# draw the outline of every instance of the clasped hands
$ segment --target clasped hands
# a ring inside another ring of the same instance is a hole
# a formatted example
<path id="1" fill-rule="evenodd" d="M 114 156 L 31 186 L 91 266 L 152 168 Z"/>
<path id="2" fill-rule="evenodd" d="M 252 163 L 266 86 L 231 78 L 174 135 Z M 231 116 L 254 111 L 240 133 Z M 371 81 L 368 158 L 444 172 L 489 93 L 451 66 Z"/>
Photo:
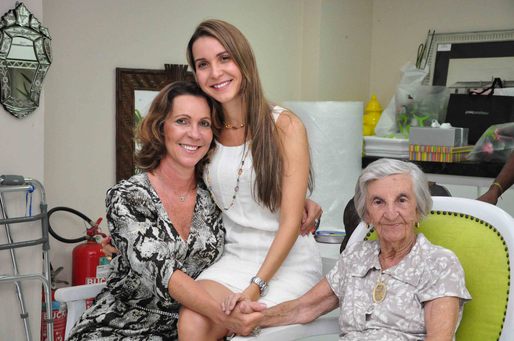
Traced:
<path id="1" fill-rule="evenodd" d="M 229 329 L 229 335 L 234 334 L 245 336 L 255 335 L 264 316 L 263 312 L 267 309 L 266 304 L 255 301 L 253 301 L 243 293 L 233 293 L 224 299 L 221 305 L 221 309 L 227 316 L 226 322 L 225 326 Z"/>

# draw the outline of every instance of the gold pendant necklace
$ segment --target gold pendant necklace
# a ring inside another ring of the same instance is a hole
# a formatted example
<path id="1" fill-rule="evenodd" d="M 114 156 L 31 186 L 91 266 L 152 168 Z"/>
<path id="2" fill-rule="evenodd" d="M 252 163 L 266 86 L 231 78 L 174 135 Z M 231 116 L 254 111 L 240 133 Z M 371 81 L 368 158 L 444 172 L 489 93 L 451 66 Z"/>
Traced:
<path id="1" fill-rule="evenodd" d="M 376 303 L 381 303 L 385 298 L 387 293 L 387 289 L 386 285 L 384 281 L 382 281 L 382 273 L 381 271 L 378 280 L 373 289 L 372 296 L 373 302 Z"/>
<path id="2" fill-rule="evenodd" d="M 183 193 L 182 194 L 178 193 L 172 189 L 170 189 L 171 193 L 177 197 L 180 203 L 182 203 L 186 201 L 189 197 L 191 193 L 192 192 L 196 190 L 196 185 L 195 183 L 194 188 L 191 188 L 195 182 L 195 178 L 193 177 L 189 185 L 188 186 L 189 189 L 187 190 Z M 163 185 L 165 184 L 164 177 L 160 171 L 158 175 L 156 171 L 155 175 Z"/>
<path id="3" fill-rule="evenodd" d="M 189 198 L 191 193 L 196 191 L 197 186 L 195 184 L 195 187 L 182 194 L 175 193 L 175 194 L 178 198 L 179 202 L 183 203 L 184 202 Z"/>

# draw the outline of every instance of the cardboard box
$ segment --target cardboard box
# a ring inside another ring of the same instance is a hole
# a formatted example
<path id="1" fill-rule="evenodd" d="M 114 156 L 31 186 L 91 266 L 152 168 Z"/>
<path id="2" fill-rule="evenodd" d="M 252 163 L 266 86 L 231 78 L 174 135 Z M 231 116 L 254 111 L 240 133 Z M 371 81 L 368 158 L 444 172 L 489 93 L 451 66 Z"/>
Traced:
<path id="1" fill-rule="evenodd" d="M 456 127 L 446 128 L 418 127 L 410 127 L 409 144 L 414 145 L 446 146 L 454 147 L 452 146 L 462 146 L 467 145 L 468 128 L 460 128 Z"/>

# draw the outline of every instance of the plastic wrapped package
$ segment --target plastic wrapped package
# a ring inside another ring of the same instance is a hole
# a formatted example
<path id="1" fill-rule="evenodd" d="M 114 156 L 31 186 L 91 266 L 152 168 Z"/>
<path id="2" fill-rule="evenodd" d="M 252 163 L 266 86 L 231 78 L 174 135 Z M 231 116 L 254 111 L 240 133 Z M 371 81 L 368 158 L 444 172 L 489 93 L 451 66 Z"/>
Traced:
<path id="1" fill-rule="evenodd" d="M 490 126 L 482 135 L 471 152 L 468 157 L 469 160 L 495 162 L 505 162 L 514 150 L 514 122 L 508 122 L 510 123 L 499 124 Z"/>
<path id="2" fill-rule="evenodd" d="M 343 230 L 343 210 L 349 200 L 353 197 L 356 182 L 361 170 L 362 144 L 362 124 L 363 102 L 305 102 L 289 101 L 282 103 L 284 107 L 288 108 L 300 117 L 307 129 L 311 154 L 311 159 L 314 175 L 315 187 L 311 198 L 320 204 L 323 209 L 320 230 Z"/>

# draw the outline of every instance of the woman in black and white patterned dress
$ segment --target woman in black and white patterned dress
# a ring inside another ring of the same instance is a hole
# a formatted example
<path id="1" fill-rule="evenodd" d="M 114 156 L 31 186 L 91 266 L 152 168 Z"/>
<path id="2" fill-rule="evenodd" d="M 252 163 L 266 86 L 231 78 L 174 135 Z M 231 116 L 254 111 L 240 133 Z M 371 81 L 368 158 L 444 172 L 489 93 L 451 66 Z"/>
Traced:
<path id="1" fill-rule="evenodd" d="M 119 251 L 119 255 L 112 260 L 113 270 L 108 279 L 106 288 L 97 296 L 95 302 L 83 315 L 71 331 L 69 340 L 176 340 L 178 313 L 181 303 L 194 310 L 205 313 L 237 331 L 237 316 L 227 317 L 216 302 L 194 280 L 203 270 L 217 260 L 222 254 L 225 234 L 220 212 L 201 179 L 205 157 L 212 148 L 213 133 L 211 127 L 212 101 L 192 82 L 175 82 L 165 87 L 154 100 L 138 132 L 139 151 L 136 156 L 138 167 L 145 171 L 121 182 L 108 190 L 106 202 L 109 228 L 114 245 Z"/>

